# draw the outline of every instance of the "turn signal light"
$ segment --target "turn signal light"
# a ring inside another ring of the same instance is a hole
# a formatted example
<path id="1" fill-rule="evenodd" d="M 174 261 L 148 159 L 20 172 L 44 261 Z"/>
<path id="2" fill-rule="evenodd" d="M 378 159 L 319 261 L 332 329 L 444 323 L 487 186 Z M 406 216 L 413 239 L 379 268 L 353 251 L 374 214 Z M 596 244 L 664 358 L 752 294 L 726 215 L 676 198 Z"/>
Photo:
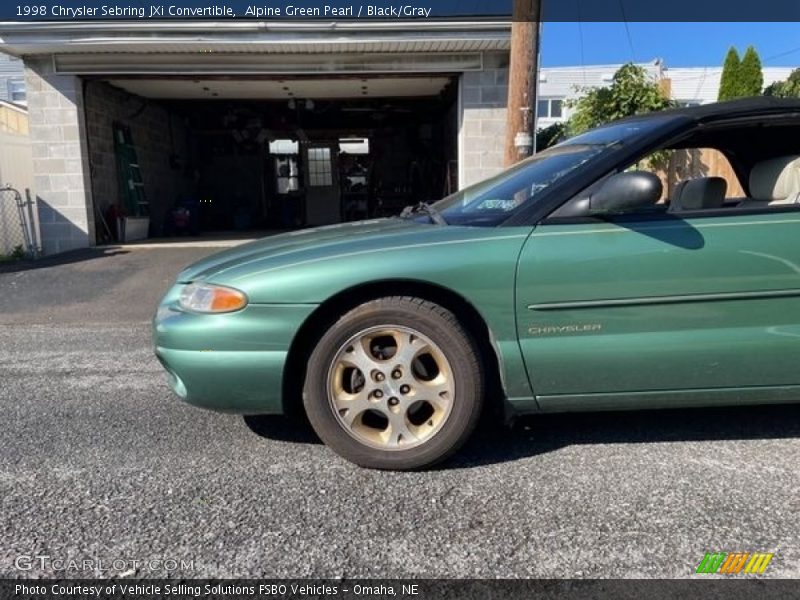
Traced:
<path id="1" fill-rule="evenodd" d="M 241 291 L 228 287 L 203 283 L 193 283 L 186 286 L 181 293 L 179 303 L 182 308 L 189 311 L 203 313 L 226 313 L 241 310 L 246 306 L 248 301 L 246 295 Z"/>

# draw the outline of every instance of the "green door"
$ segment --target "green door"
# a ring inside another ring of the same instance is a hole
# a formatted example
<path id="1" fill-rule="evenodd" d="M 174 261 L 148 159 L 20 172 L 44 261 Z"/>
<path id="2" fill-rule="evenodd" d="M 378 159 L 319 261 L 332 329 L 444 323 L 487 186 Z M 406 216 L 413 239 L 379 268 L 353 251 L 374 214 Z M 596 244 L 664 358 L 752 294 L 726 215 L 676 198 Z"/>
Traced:
<path id="1" fill-rule="evenodd" d="M 730 208 L 728 214 L 683 219 L 665 214 L 568 224 L 542 224 L 536 228 L 523 249 L 518 266 L 517 310 L 519 339 L 531 383 L 541 409 L 550 410 L 773 401 L 800 397 L 800 338 L 800 212 L 794 210 L 747 215 Z"/>

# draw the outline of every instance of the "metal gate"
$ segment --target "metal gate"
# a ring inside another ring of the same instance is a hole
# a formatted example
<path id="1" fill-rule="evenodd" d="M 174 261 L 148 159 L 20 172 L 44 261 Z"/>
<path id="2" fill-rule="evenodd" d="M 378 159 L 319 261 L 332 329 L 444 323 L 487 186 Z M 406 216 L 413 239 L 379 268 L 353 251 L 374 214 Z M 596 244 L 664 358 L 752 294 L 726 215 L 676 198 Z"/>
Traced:
<path id="1" fill-rule="evenodd" d="M 18 258 L 27 257 L 36 257 L 37 249 L 34 233 L 33 204 L 27 189 L 25 200 L 17 189 L 9 187 L 0 187 L 0 257 L 9 256 Z"/>

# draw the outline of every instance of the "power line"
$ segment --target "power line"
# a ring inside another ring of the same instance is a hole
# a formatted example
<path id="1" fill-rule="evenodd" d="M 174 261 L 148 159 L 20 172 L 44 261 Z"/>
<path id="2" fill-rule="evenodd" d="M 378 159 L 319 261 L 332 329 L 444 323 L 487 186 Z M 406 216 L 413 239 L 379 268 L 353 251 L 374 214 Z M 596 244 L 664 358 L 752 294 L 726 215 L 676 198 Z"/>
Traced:
<path id="1" fill-rule="evenodd" d="M 795 48 L 791 49 L 762 59 L 762 62 L 767 62 L 779 58 L 795 53 L 800 51 L 800 46 Z"/>
<path id="2" fill-rule="evenodd" d="M 619 7 L 621 12 L 627 39 L 631 54 L 631 58 L 634 63 L 636 63 L 636 55 L 629 26 L 624 7 L 623 0 L 618 0 Z"/>
<path id="3" fill-rule="evenodd" d="M 580 0 L 576 0 L 577 17 L 577 21 L 579 36 L 580 60 L 581 65 L 583 82 L 585 87 L 587 84 L 587 76 L 585 63 L 584 44 L 584 35 L 581 16 L 580 5 Z"/>

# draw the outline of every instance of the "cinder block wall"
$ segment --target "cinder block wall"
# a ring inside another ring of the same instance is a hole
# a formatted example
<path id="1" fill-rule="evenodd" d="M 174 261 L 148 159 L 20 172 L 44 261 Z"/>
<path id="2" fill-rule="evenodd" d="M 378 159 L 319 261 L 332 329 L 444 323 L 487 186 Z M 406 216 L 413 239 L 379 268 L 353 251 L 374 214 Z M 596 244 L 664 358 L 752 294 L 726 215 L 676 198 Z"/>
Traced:
<path id="1" fill-rule="evenodd" d="M 36 199 L 39 218 L 41 245 L 46 255 L 89 246 L 94 241 L 94 224 L 87 153 L 86 153 L 82 87 L 80 79 L 74 76 L 55 74 L 51 57 L 30 57 L 25 59 L 25 75 L 28 94 L 29 122 L 34 179 L 32 191 Z"/>
<path id="2" fill-rule="evenodd" d="M 151 234 L 162 235 L 165 215 L 179 197 L 196 193 L 194 179 L 185 166 L 191 164 L 187 130 L 182 118 L 170 113 L 166 107 L 158 102 L 133 95 L 103 82 L 89 82 L 87 86 L 86 93 L 88 138 L 92 172 L 92 190 L 95 203 L 104 213 L 111 204 L 121 204 L 113 135 L 113 122 L 119 121 L 130 127 L 151 211 Z M 170 163 L 170 154 L 175 154 L 180 160 L 180 167 Z"/>
<path id="3" fill-rule="evenodd" d="M 502 170 L 507 112 L 508 78 L 508 55 L 504 53 L 485 55 L 483 70 L 462 73 L 461 82 L 459 148 L 459 184 L 462 188 L 487 178 Z"/>

